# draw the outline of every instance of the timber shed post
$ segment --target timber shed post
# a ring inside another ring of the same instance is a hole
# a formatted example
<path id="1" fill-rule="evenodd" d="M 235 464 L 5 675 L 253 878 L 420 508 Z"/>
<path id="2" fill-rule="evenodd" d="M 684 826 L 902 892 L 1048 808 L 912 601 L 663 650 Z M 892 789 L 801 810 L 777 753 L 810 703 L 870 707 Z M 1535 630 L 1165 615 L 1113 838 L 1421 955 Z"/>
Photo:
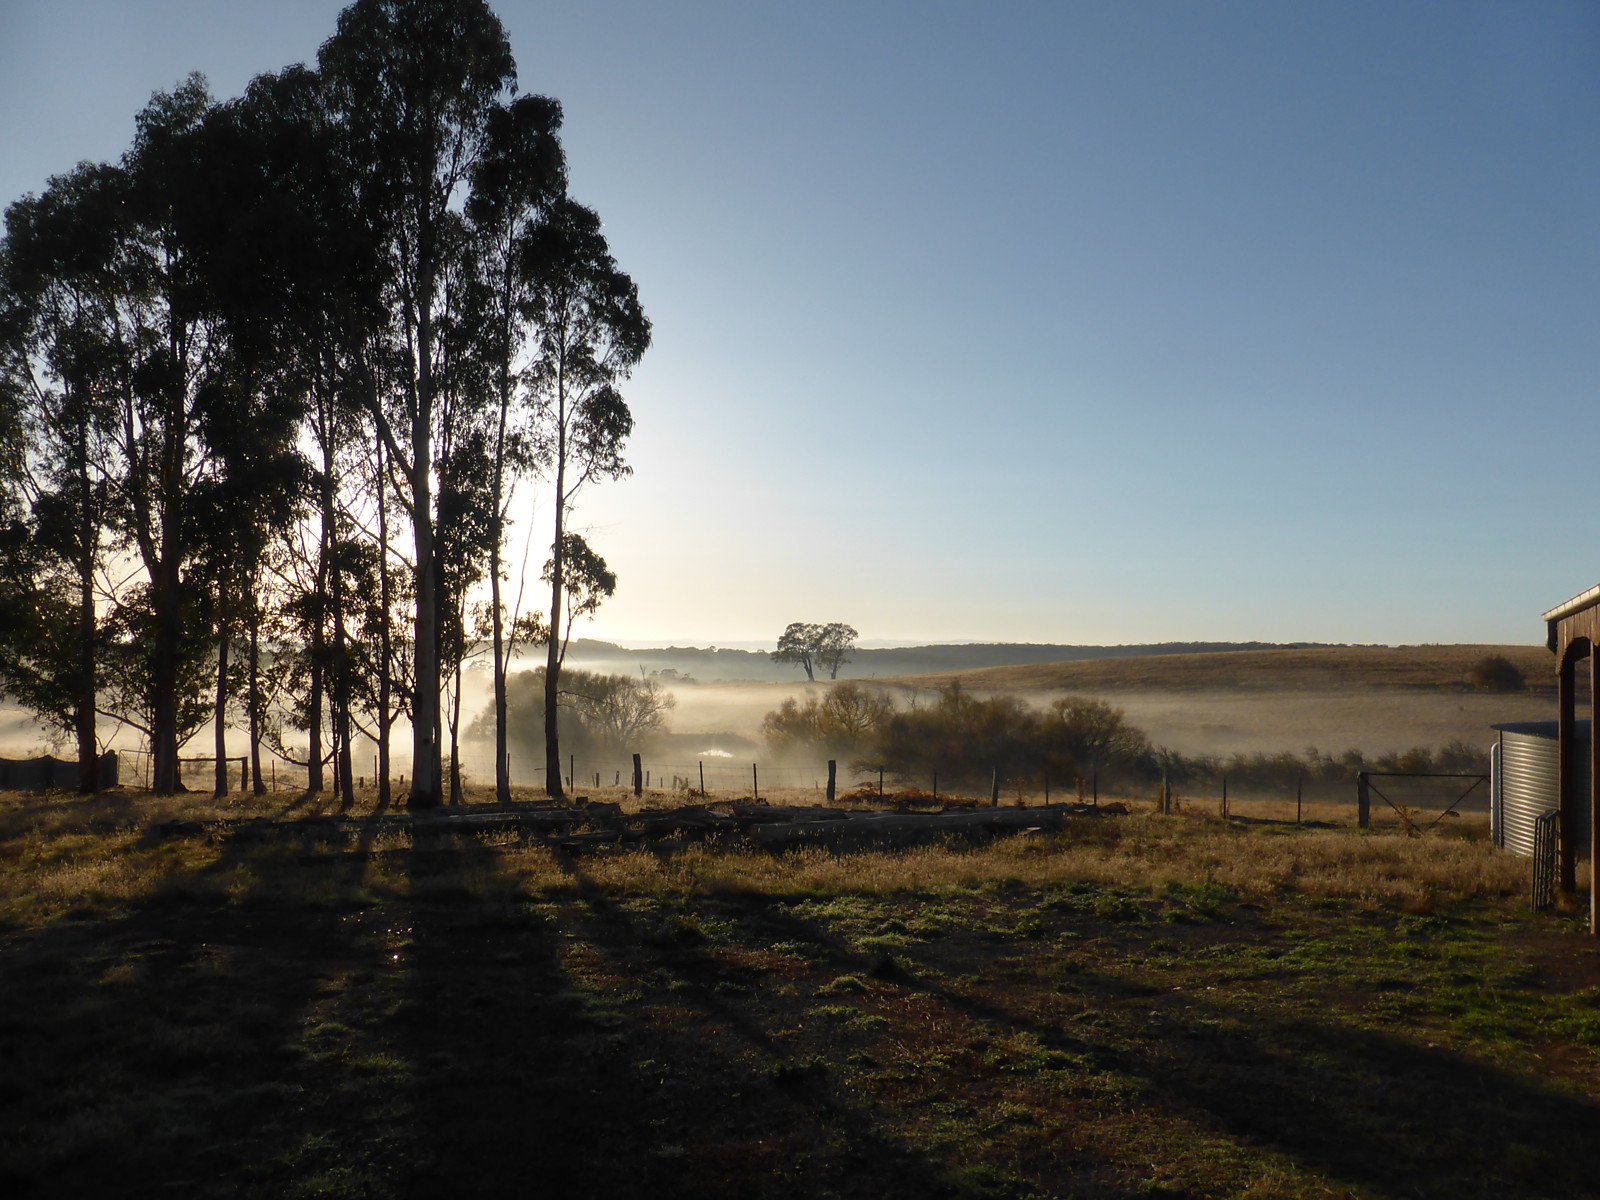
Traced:
<path id="1" fill-rule="evenodd" d="M 1588 658 L 1591 709 L 1600 693 L 1600 657 L 1594 650 L 1600 642 L 1600 583 L 1545 613 L 1548 648 L 1556 654 L 1559 703 L 1558 725 L 1559 853 L 1559 885 L 1569 892 L 1576 887 L 1576 835 L 1579 813 L 1586 810 L 1588 815 L 1590 874 L 1590 935 L 1600 936 L 1600 834 L 1600 735 L 1590 737 L 1589 796 L 1579 796 L 1576 727 L 1576 690 L 1578 663 Z"/>

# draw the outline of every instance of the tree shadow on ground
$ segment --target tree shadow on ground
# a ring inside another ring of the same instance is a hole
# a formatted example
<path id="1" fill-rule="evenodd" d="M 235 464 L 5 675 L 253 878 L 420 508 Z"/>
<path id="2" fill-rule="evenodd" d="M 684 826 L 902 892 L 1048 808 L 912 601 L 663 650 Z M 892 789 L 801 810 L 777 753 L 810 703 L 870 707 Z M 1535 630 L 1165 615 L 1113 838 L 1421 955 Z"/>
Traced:
<path id="1" fill-rule="evenodd" d="M 724 972 L 696 945 L 664 931 L 659 913 L 632 911 L 571 866 L 574 893 L 537 905 L 520 901 L 494 850 L 468 837 L 412 849 L 409 947 L 403 951 L 406 999 L 396 1038 L 413 1070 L 410 1123 L 418 1137 L 404 1190 L 431 1197 L 464 1187 L 489 1196 L 535 1190 L 610 1197 L 933 1196 L 952 1194 L 937 1165 L 880 1135 L 871 1113 L 856 1109 L 805 1071 L 785 1073 L 783 1050 L 740 995 L 718 991 Z M 660 997 L 645 994 L 666 975 L 674 982 Z M 505 899 L 483 907 L 485 893 Z"/>
<path id="2" fill-rule="evenodd" d="M 8 1195 L 267 1194 L 314 1175 L 326 1165 L 304 1151 L 322 1135 L 328 1039 L 316 1011 L 366 957 L 360 885 L 376 824 L 362 826 L 353 852 L 331 852 L 327 826 L 286 827 L 271 846 L 186 824 L 174 831 L 148 825 L 133 848 L 160 858 L 217 841 L 215 855 L 193 869 L 171 871 L 121 913 L 107 918 L 89 907 L 0 941 L 0 1059 L 12 1065 L 0 1090 L 0 1124 L 17 1132 L 0 1153 L 0 1190 Z M 327 872 L 314 895 L 296 896 L 296 884 L 310 872 Z"/>
<path id="3" fill-rule="evenodd" d="M 1600 1120 L 1600 1105 L 1447 1049 L 1336 1020 L 1282 1019 L 1265 1006 L 1247 1007 L 1159 989 L 1128 975 L 1077 969 L 1071 977 L 1077 1002 L 1050 995 L 1037 1007 L 1060 1014 L 1059 1021 L 999 999 L 991 985 L 954 990 L 938 971 L 908 963 L 884 973 L 882 955 L 861 953 L 817 923 L 776 905 L 765 916 L 779 936 L 825 944 L 832 963 L 880 976 L 889 986 L 924 995 L 974 1020 L 1036 1038 L 1040 1044 L 1137 1081 L 1142 1106 L 1250 1146 L 1271 1148 L 1325 1179 L 1379 1198 L 1589 1195 L 1600 1175 L 1600 1145 L 1589 1135 Z M 1046 1185 L 1093 1188 L 1110 1182 L 1088 1161 L 1085 1176 Z"/>
<path id="4" fill-rule="evenodd" d="M 999 957 L 1033 945 L 964 929 L 891 955 L 864 950 L 793 898 L 722 891 L 658 896 L 602 884 L 576 860 L 565 863 L 567 885 L 534 897 L 507 858 L 520 850 L 441 823 L 401 837 L 395 820 L 293 822 L 264 841 L 224 836 L 212 857 L 114 917 L 67 919 L 0 937 L 0 1123 L 15 1133 L 0 1149 L 0 1191 L 9 1196 L 342 1194 L 397 1195 L 816 1196 L 1128 1195 L 1142 1168 L 1116 1146 L 1072 1141 L 1069 1115 L 1035 1135 L 1037 1156 L 974 1184 L 958 1145 L 918 1142 L 906 1131 L 929 1098 L 972 1081 L 909 1073 L 887 1084 L 841 1068 L 846 1044 L 807 1013 L 817 983 L 848 973 L 868 979 L 897 1039 L 914 1043 L 929 1024 L 978 1024 L 1031 1038 L 1087 1069 L 1132 1081 L 1137 1127 L 1199 1130 L 1255 1153 L 1275 1152 L 1334 1187 L 1380 1198 L 1583 1195 L 1600 1171 L 1596 1104 L 1406 1035 L 1358 1028 L 1331 1005 L 1324 1016 L 1158 988 L 1138 973 L 1079 961 L 1064 991 L 1037 975 L 1002 981 Z M 1006 1099 L 1019 1082 L 990 1073 L 969 1095 Z M 778 942 L 816 947 L 815 956 L 773 965 Z M 962 983 L 950 972 L 975 965 L 987 975 Z"/>

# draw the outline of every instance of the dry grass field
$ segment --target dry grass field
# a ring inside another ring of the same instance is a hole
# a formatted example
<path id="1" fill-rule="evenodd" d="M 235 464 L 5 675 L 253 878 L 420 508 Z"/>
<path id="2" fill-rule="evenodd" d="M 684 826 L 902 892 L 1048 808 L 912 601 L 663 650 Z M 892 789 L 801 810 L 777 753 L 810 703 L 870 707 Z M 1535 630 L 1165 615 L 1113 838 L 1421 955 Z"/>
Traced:
<path id="1" fill-rule="evenodd" d="M 574 855 L 510 833 L 453 834 L 362 810 L 330 824 L 325 801 L 283 796 L 225 804 L 118 793 L 103 797 L 0 795 L 0 1194 L 367 1197 L 524 1194 L 626 1197 L 1496 1197 L 1588 1196 L 1600 1171 L 1600 955 L 1570 910 L 1536 917 L 1525 910 L 1526 863 L 1495 852 L 1472 817 L 1419 839 L 1322 823 L 1224 822 L 1197 808 L 1164 818 L 1142 806 L 1073 819 L 1062 833 L 900 851 L 766 853 L 735 843 Z"/>
<path id="2" fill-rule="evenodd" d="M 984 691 L 1060 691 L 1111 692 L 1156 690 L 1202 692 L 1242 690 L 1281 693 L 1325 693 L 1350 690 L 1401 689 L 1472 693 L 1472 667 L 1489 654 L 1504 656 L 1520 669 L 1536 693 L 1553 694 L 1555 671 L 1553 656 L 1542 646 L 1456 644 L 1394 647 L 1341 647 L 1174 655 L 1077 661 L 913 677 L 917 683 L 935 687 L 959 676 L 965 686 Z"/>
<path id="3" fill-rule="evenodd" d="M 1352 748 L 1375 755 L 1422 747 L 1436 748 L 1457 740 L 1486 746 L 1497 722 L 1555 719 L 1553 658 L 1543 647 L 1450 645 L 1412 647 L 1253 651 L 1072 662 L 908 678 L 895 684 L 934 687 L 959 679 L 963 686 L 981 694 L 1010 693 L 1042 704 L 1061 694 L 1093 695 L 1118 706 L 1157 743 L 1190 754 L 1300 752 L 1311 746 L 1333 754 Z M 1503 655 L 1521 669 L 1530 686 L 1524 692 L 1490 693 L 1473 689 L 1472 666 L 1490 654 Z"/>

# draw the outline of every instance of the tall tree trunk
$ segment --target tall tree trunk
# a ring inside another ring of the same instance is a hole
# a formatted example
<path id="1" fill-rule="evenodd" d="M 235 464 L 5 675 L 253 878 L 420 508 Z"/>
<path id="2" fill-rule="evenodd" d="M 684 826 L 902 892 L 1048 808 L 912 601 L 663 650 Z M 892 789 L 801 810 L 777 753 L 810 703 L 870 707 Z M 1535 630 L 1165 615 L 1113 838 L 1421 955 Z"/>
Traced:
<path id="1" fill-rule="evenodd" d="M 229 785 L 226 732 L 227 680 L 229 657 L 229 628 L 225 605 L 225 584 L 218 584 L 217 669 L 213 719 L 214 729 L 214 798 L 221 799 L 228 795 Z"/>
<path id="2" fill-rule="evenodd" d="M 308 791 L 319 794 L 324 789 L 323 715 L 324 701 L 329 690 L 328 654 L 326 624 L 328 614 L 333 533 L 326 504 L 318 503 L 319 525 L 315 592 L 312 605 L 311 654 L 311 691 L 308 709 Z M 326 493 L 328 463 L 326 449 L 330 435 L 322 406 L 324 399 L 319 386 L 317 397 L 317 434 L 324 448 L 324 475 L 320 492 Z"/>
<path id="3" fill-rule="evenodd" d="M 342 807 L 349 808 L 354 804 L 354 789 L 352 727 L 348 682 L 340 683 L 343 694 L 334 713 L 337 724 L 335 735 L 337 743 L 337 784 L 340 794 Z"/>
<path id="4" fill-rule="evenodd" d="M 79 791 L 86 794 L 98 791 L 100 786 L 97 738 L 97 720 L 95 619 L 92 581 L 80 579 L 79 617 L 80 631 L 80 659 L 74 708 L 74 731 L 77 748 Z"/>
<path id="5" fill-rule="evenodd" d="M 332 413 L 323 414 L 323 470 L 321 492 L 323 539 L 328 564 L 325 573 L 328 584 L 327 594 L 331 610 L 333 638 L 329 704 L 334 751 L 335 785 L 342 809 L 354 806 L 354 788 L 350 712 L 352 703 L 342 570 L 338 561 L 337 544 L 337 515 L 334 478 L 334 429 Z"/>
<path id="6" fill-rule="evenodd" d="M 413 779 L 407 806 L 417 809 L 437 808 L 442 803 L 439 728 L 440 671 L 438 637 L 438 594 L 432 514 L 431 447 L 433 334 L 431 315 L 432 272 L 425 268 L 418 272 L 423 281 L 418 324 L 418 381 L 417 402 L 412 425 L 412 489 L 416 589 L 415 614 L 413 720 Z"/>
<path id="7" fill-rule="evenodd" d="M 495 781 L 497 802 L 503 805 L 511 803 L 508 745 L 506 679 L 507 669 L 501 588 L 501 556 L 505 527 L 505 440 L 512 391 L 511 362 L 513 338 L 511 317 L 512 257 L 509 243 L 505 255 L 506 269 L 502 289 L 502 310 L 506 318 L 502 325 L 499 353 L 499 400 L 494 454 L 493 511 L 490 552 L 491 606 L 496 776 Z"/>
<path id="8" fill-rule="evenodd" d="M 494 527 L 491 532 L 490 561 L 493 687 L 494 691 L 495 773 L 496 801 L 508 805 L 511 800 L 508 753 L 506 674 L 501 586 L 501 549 L 504 532 L 504 511 L 502 495 L 504 483 L 504 442 L 509 393 L 506 364 L 502 364 L 501 399 L 495 452 L 494 509 Z"/>
<path id="9" fill-rule="evenodd" d="M 392 704 L 392 680 L 390 626 L 391 605 L 387 508 L 387 473 L 384 466 L 384 446 L 380 435 L 377 439 L 377 470 L 379 545 L 379 582 L 382 617 L 379 623 L 380 658 L 378 689 L 378 759 L 377 770 L 378 806 L 380 810 L 388 808 L 392 800 L 390 783 L 391 761 L 390 739 Z"/>
<path id="10" fill-rule="evenodd" d="M 491 547 L 491 611 L 493 646 L 493 669 L 496 777 L 495 782 L 497 803 L 509 804 L 511 799 L 509 769 L 506 680 L 507 667 L 505 654 L 500 577 L 500 545 L 498 531 Z"/>
<path id="11" fill-rule="evenodd" d="M 152 676 L 152 790 L 161 796 L 176 793 L 180 786 L 178 756 L 178 661 L 180 650 L 180 585 L 176 563 L 172 557 L 176 547 L 159 565 L 151 592 L 155 629 Z"/>
<path id="12" fill-rule="evenodd" d="M 450 745 L 450 801 L 453 806 L 461 806 L 464 801 L 459 756 L 459 729 L 461 702 L 462 664 L 463 654 L 457 653 L 454 669 L 454 692 L 449 723 Z"/>
<path id="13" fill-rule="evenodd" d="M 307 788 L 313 794 L 322 792 L 324 786 L 323 765 L 322 719 L 324 694 L 323 639 L 319 622 L 313 632 L 311 675 L 311 689 L 307 715 L 308 735 Z"/>
<path id="14" fill-rule="evenodd" d="M 78 614 L 77 648 L 79 657 L 74 706 L 74 719 L 78 761 L 78 790 L 85 794 L 98 791 L 100 784 L 96 723 L 97 709 L 96 664 L 98 639 L 93 587 L 93 571 L 97 541 L 92 513 L 92 491 L 88 475 L 87 422 L 82 422 L 78 433 L 79 543 L 77 550 Z"/>
<path id="15" fill-rule="evenodd" d="M 546 790 L 548 795 L 559 800 L 565 795 L 562 783 L 557 706 L 559 687 L 562 598 L 564 582 L 565 450 L 565 425 L 563 419 L 558 428 L 557 473 L 555 484 L 555 515 L 551 570 L 551 599 L 545 685 L 545 710 Z"/>
<path id="16" fill-rule="evenodd" d="M 313 608 L 310 654 L 310 693 L 307 715 L 308 746 L 307 777 L 307 790 L 315 795 L 324 789 L 323 762 L 323 711 L 325 688 L 326 644 L 322 606 L 326 591 L 326 534 L 324 530 L 322 547 L 319 551 L 319 564 Z"/>
<path id="17" fill-rule="evenodd" d="M 181 786 L 178 756 L 179 664 L 182 641 L 182 595 L 183 497 L 186 488 L 185 453 L 188 443 L 185 395 L 169 384 L 164 395 L 165 405 L 159 419 L 160 439 L 155 493 L 159 498 L 159 522 L 154 560 L 147 553 L 145 565 L 150 574 L 152 611 L 155 624 L 152 677 L 152 790 L 159 795 L 175 794 Z M 175 316 L 169 316 L 166 345 L 173 364 L 187 362 L 186 338 Z"/>
<path id="18" fill-rule="evenodd" d="M 248 673 L 247 692 L 249 755 L 252 794 L 259 797 L 265 794 L 266 786 L 262 777 L 260 753 L 261 737 L 261 699 L 259 681 L 259 643 L 260 603 L 253 590 L 247 599 L 248 641 Z M 251 569 L 252 581 L 260 578 L 256 567 L 253 563 Z"/>
<path id="19" fill-rule="evenodd" d="M 446 799 L 443 756 L 445 720 L 445 706 L 443 697 L 445 670 L 444 666 L 445 658 L 441 645 L 438 659 L 441 682 L 434 709 L 434 743 L 439 756 L 441 803 Z M 436 598 L 443 593 L 443 588 L 436 578 L 435 589 Z"/>

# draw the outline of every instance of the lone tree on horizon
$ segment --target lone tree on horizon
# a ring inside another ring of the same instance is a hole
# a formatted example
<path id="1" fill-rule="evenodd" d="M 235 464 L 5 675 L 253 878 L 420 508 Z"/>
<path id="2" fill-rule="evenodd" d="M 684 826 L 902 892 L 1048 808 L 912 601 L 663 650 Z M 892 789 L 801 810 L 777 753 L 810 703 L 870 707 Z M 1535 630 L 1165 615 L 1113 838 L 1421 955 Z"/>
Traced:
<path id="1" fill-rule="evenodd" d="M 840 667 L 850 661 L 859 635 L 857 630 L 846 624 L 835 622 L 824 625 L 811 623 L 795 622 L 786 627 L 770 657 L 775 662 L 796 664 L 806 671 L 808 682 L 815 682 L 815 672 L 818 667 L 827 668 L 830 679 L 836 679 Z"/>

